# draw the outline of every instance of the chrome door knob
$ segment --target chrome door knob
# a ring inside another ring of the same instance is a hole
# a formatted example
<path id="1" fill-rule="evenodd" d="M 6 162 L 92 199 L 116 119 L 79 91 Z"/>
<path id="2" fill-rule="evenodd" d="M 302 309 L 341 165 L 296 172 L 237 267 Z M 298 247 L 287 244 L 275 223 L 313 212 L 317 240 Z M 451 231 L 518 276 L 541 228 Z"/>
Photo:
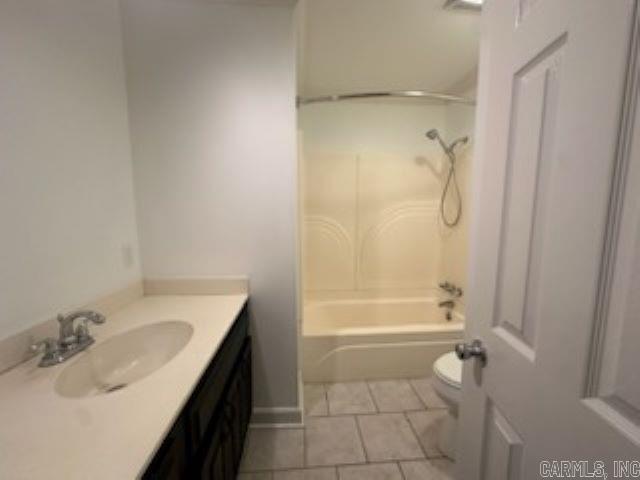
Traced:
<path id="1" fill-rule="evenodd" d="M 487 360 L 487 354 L 485 348 L 480 340 L 476 339 L 469 344 L 465 343 L 460 343 L 455 345 L 455 352 L 458 358 L 463 361 L 473 357 L 479 358 L 484 365 Z"/>

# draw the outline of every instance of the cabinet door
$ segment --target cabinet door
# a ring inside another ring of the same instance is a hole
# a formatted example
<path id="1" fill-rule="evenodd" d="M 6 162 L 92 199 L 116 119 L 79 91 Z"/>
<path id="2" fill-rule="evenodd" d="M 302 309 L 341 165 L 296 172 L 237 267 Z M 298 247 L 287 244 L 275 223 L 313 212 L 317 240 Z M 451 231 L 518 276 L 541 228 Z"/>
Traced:
<path id="1" fill-rule="evenodd" d="M 240 365 L 238 365 L 234 379 L 229 389 L 225 404 L 225 415 L 228 423 L 230 444 L 232 449 L 231 454 L 231 462 L 234 470 L 237 470 L 242 455 L 244 436 L 241 420 L 241 384 Z"/>
<path id="2" fill-rule="evenodd" d="M 216 425 L 212 432 L 212 436 L 206 439 L 203 443 L 203 451 L 194 465 L 198 465 L 188 477 L 203 480 L 234 480 L 236 473 L 236 466 L 234 460 L 234 449 L 230 426 L 226 415 L 222 415 L 216 419 Z"/>
<path id="3" fill-rule="evenodd" d="M 186 432 L 184 422 L 181 417 L 176 422 L 171 431 L 167 436 L 158 450 L 151 464 L 143 476 L 143 480 L 178 480 L 183 479 L 187 467 Z"/>
<path id="4" fill-rule="evenodd" d="M 208 438 L 204 439 L 202 448 L 198 454 L 196 460 L 192 466 L 192 471 L 189 477 L 205 480 L 220 478 L 224 478 L 222 474 L 222 451 L 223 431 L 222 424 L 223 420 L 221 416 L 217 416 L 214 420 L 216 427 Z"/>
<path id="5" fill-rule="evenodd" d="M 220 348 L 213 361 L 204 374 L 190 401 L 187 411 L 191 444 L 195 451 L 199 450 L 200 442 L 224 402 L 225 390 L 231 380 L 248 333 L 248 318 L 244 309 Z"/>
<path id="6" fill-rule="evenodd" d="M 251 417 L 253 407 L 252 400 L 252 352 L 251 339 L 247 337 L 240 362 L 240 400 L 239 411 L 242 434 L 243 438 L 245 436 Z"/>

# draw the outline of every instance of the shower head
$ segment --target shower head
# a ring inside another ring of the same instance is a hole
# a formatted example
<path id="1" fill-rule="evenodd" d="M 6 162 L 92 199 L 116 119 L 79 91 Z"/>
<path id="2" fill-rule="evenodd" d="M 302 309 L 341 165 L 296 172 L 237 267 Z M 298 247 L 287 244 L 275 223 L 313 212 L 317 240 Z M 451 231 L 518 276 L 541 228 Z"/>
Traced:
<path id="1" fill-rule="evenodd" d="M 426 131 L 426 135 L 429 139 L 434 140 L 439 137 L 439 133 L 438 133 L 437 129 L 432 129 L 427 132 Z"/>
<path id="2" fill-rule="evenodd" d="M 426 136 L 431 140 L 437 140 L 447 155 L 451 156 L 455 148 L 459 144 L 464 144 L 468 142 L 468 137 L 466 136 L 457 139 L 449 146 L 446 145 L 442 139 L 437 129 L 434 128 L 426 132 Z"/>
<path id="3" fill-rule="evenodd" d="M 426 132 L 426 136 L 431 140 L 437 140 L 447 155 L 450 155 L 450 152 L 448 148 L 444 142 L 439 134 L 438 130 L 434 128 Z"/>

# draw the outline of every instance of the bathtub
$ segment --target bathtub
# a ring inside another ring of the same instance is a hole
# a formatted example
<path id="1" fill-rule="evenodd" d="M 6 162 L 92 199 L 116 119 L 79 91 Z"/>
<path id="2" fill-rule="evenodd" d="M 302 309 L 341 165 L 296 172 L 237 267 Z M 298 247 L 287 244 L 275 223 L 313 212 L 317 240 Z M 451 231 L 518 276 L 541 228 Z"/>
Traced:
<path id="1" fill-rule="evenodd" d="M 442 354 L 452 350 L 455 343 L 461 340 L 464 323 L 464 316 L 454 311 L 452 321 L 445 320 L 445 312 L 437 306 L 438 298 L 415 298 L 316 300 L 304 302 L 302 347 L 303 375 L 304 382 L 323 382 L 373 379 L 419 377 L 431 375 L 432 364 Z"/>

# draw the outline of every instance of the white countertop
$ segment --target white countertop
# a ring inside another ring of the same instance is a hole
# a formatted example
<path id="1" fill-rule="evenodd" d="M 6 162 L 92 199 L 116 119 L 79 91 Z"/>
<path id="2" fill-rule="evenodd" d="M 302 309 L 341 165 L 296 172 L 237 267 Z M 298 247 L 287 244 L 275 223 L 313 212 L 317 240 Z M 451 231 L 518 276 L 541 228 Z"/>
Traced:
<path id="1" fill-rule="evenodd" d="M 165 320 L 182 320 L 192 324 L 194 331 L 191 340 L 172 360 L 149 376 L 113 393 L 82 398 L 64 398 L 55 392 L 54 383 L 62 370 L 85 353 L 80 354 L 57 366 L 42 368 L 37 367 L 39 358 L 28 361 L 0 376 L 0 479 L 102 479 L 117 480 L 132 479 L 141 475 L 169 430 L 247 299 L 247 294 L 198 296 L 146 296 L 111 315 L 103 325 L 92 326 L 91 331 L 97 343 L 115 334 L 140 326 Z"/>

